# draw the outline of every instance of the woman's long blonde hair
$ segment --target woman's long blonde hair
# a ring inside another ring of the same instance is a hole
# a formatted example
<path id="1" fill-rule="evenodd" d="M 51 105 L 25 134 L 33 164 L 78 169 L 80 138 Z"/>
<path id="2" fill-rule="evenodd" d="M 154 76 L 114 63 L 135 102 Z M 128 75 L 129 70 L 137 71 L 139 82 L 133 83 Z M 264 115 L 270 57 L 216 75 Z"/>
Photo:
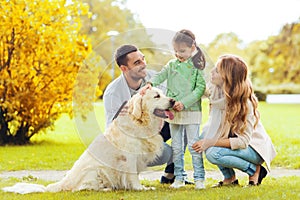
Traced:
<path id="1" fill-rule="evenodd" d="M 226 119 L 230 124 L 232 133 L 243 134 L 246 128 L 247 124 L 247 115 L 249 111 L 248 101 L 249 99 L 253 106 L 253 112 L 256 119 L 255 126 L 257 125 L 259 118 L 259 114 L 257 110 L 258 102 L 253 90 L 251 82 L 248 78 L 248 68 L 245 62 L 240 58 L 236 56 L 232 55 L 224 55 L 219 58 L 217 66 L 218 69 L 224 82 L 223 87 L 227 104 L 226 107 Z"/>

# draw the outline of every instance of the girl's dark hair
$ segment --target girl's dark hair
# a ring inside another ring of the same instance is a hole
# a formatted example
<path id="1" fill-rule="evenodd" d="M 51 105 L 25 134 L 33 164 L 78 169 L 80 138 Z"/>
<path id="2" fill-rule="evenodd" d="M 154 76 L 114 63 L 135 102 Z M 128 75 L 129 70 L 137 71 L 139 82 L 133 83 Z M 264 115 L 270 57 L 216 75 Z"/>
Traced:
<path id="1" fill-rule="evenodd" d="M 122 65 L 127 65 L 128 60 L 127 57 L 128 54 L 134 52 L 138 51 L 138 48 L 137 47 L 133 45 L 126 44 L 121 46 L 116 50 L 114 57 L 115 57 L 115 60 L 119 67 Z"/>
<path id="2" fill-rule="evenodd" d="M 206 60 L 204 55 L 202 51 L 199 46 L 196 46 L 197 50 L 197 53 L 192 57 L 192 61 L 194 65 L 195 68 L 202 70 L 204 69 L 206 64 Z"/>
<path id="3" fill-rule="evenodd" d="M 195 39 L 195 35 L 189 30 L 185 29 L 181 29 L 183 30 L 178 31 L 173 38 L 173 43 L 185 43 L 188 47 L 192 47 L 194 44 L 197 49 L 197 53 L 192 57 L 192 61 L 194 65 L 195 68 L 202 70 L 205 68 L 206 60 L 204 55 L 202 51 L 199 46 L 197 46 Z"/>
<path id="4" fill-rule="evenodd" d="M 194 43 L 196 47 L 195 36 L 191 31 L 185 29 L 181 29 L 183 30 L 178 31 L 173 38 L 173 43 L 185 43 L 188 47 L 192 47 L 192 46 Z"/>

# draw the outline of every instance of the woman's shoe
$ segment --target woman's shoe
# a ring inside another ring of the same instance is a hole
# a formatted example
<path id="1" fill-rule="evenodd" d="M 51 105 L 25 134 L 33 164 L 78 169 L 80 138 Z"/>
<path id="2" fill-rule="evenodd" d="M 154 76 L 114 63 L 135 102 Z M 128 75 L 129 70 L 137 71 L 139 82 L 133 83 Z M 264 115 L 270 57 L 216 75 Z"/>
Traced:
<path id="1" fill-rule="evenodd" d="M 253 187 L 254 186 L 258 186 L 258 183 L 254 183 L 254 181 L 249 181 L 247 186 L 246 184 L 244 187 L 244 188 Z"/>
<path id="2" fill-rule="evenodd" d="M 230 183 L 226 183 L 226 184 L 222 181 L 220 181 L 216 184 L 211 187 L 214 188 L 226 186 L 238 186 L 239 184 L 238 179 L 234 180 L 234 181 Z"/>
<path id="3" fill-rule="evenodd" d="M 261 184 L 262 180 L 266 177 L 267 173 L 267 170 L 262 166 L 261 166 L 259 174 L 258 181 L 257 185 Z"/>
<path id="4" fill-rule="evenodd" d="M 256 186 L 260 185 L 263 179 L 264 178 L 265 178 L 267 174 L 267 170 L 262 166 L 260 166 L 260 170 L 258 180 L 256 184 L 254 181 L 249 181 L 248 185 L 246 187 Z"/>

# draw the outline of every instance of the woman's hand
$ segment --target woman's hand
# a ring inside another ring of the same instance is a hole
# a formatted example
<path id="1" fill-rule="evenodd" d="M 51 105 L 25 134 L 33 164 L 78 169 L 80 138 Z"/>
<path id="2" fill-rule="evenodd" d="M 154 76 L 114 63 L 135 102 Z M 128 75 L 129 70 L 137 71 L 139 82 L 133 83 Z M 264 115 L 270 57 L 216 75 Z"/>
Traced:
<path id="1" fill-rule="evenodd" d="M 193 144 L 192 147 L 195 151 L 200 153 L 204 151 L 209 148 L 209 147 L 214 146 L 215 140 L 209 139 L 202 139 L 198 141 Z"/>
<path id="2" fill-rule="evenodd" d="M 146 85 L 141 88 L 140 87 L 139 94 L 143 96 L 146 92 L 147 89 L 151 89 L 152 87 L 153 86 L 149 83 L 146 84 Z"/>
<path id="3" fill-rule="evenodd" d="M 192 147 L 195 151 L 200 153 L 201 152 L 204 150 L 202 148 L 203 140 L 203 139 L 196 142 L 192 145 Z"/>

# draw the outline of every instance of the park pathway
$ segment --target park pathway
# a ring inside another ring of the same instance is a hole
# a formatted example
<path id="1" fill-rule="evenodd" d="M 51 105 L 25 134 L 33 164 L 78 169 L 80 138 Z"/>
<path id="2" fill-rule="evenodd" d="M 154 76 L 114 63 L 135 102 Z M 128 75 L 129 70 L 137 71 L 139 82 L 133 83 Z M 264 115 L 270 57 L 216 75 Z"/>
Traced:
<path id="1" fill-rule="evenodd" d="M 9 178 L 13 177 L 18 178 L 29 177 L 36 178 L 49 181 L 57 181 L 61 179 L 65 175 L 67 171 L 47 170 L 35 171 L 27 170 L 23 170 L 21 171 L 4 171 L 0 172 L 0 178 Z M 280 177 L 289 176 L 300 176 L 300 169 L 296 169 L 296 170 L 289 169 L 275 168 L 270 172 L 268 176 L 276 178 Z M 140 174 L 140 179 L 143 180 L 160 180 L 160 178 L 163 172 L 161 171 L 145 171 Z M 218 171 L 206 171 L 206 178 L 211 178 L 217 180 L 222 180 L 222 176 L 220 172 Z M 237 176 L 238 177 L 243 177 L 247 176 L 246 174 L 236 170 Z M 193 171 L 187 171 L 188 177 L 192 178 Z"/>

